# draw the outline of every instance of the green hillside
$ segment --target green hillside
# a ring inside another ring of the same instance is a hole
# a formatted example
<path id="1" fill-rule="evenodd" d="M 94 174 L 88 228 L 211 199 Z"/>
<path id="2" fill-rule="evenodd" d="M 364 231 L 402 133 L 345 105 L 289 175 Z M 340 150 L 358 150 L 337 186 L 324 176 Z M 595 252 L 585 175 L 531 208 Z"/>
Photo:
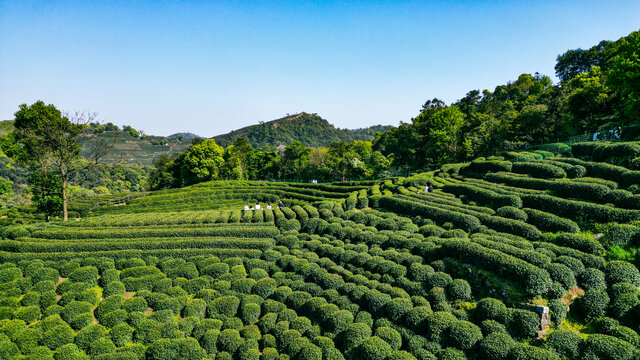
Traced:
<path id="1" fill-rule="evenodd" d="M 13 121 L 9 120 L 4 120 L 6 121 L 0 121 L 0 136 L 6 136 L 9 132 L 13 130 Z"/>
<path id="2" fill-rule="evenodd" d="M 640 172 L 594 160 L 637 153 L 638 143 L 573 145 L 573 158 L 540 151 L 509 153 L 452 165 L 408 177 L 366 182 L 321 184 L 219 181 L 119 198 L 88 199 L 72 202 L 73 211 L 85 217 L 78 221 L 14 225 L 0 228 L 0 347 L 8 355 L 60 356 L 71 353 L 76 358 L 189 359 L 637 359 L 640 354 L 640 275 L 636 253 L 640 236 Z M 242 210 L 258 202 L 261 210 Z M 434 192 L 424 192 L 427 183 L 433 184 Z M 281 199 L 285 208 L 274 206 Z"/>
<path id="3" fill-rule="evenodd" d="M 87 156 L 90 148 L 99 142 L 112 146 L 111 150 L 102 158 L 102 161 L 109 162 L 118 162 L 133 165 L 152 166 L 154 160 L 163 155 L 174 155 L 183 151 L 191 144 L 190 140 L 175 137 L 171 138 L 167 137 L 148 136 L 144 138 L 134 137 L 124 132 L 108 132 L 92 135 L 86 142 L 82 144 L 83 150 L 80 155 Z"/>
<path id="4" fill-rule="evenodd" d="M 272 147 L 291 144 L 295 141 L 301 141 L 304 145 L 313 147 L 326 146 L 333 142 L 342 141 L 365 140 L 373 139 L 376 132 L 383 132 L 394 127 L 380 125 L 367 128 L 353 130 L 336 128 L 327 121 L 316 114 L 310 114 L 304 113 L 291 115 L 283 118 L 246 127 L 221 135 L 213 137 L 218 144 L 225 147 L 229 145 L 237 138 L 244 137 L 248 139 L 252 146 L 259 148 Z"/>

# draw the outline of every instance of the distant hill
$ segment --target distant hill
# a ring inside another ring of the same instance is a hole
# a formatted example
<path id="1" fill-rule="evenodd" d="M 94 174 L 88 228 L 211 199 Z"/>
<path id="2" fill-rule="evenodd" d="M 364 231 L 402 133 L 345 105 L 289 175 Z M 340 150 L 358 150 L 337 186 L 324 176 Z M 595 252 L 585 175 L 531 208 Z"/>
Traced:
<path id="1" fill-rule="evenodd" d="M 354 130 L 336 128 L 326 120 L 315 114 L 301 113 L 283 118 L 250 126 L 214 137 L 218 144 L 226 147 L 239 137 L 246 137 L 254 147 L 261 148 L 269 146 L 276 147 L 280 145 L 287 145 L 298 140 L 302 142 L 307 146 L 326 146 L 330 143 L 343 140 L 348 141 L 373 139 L 376 132 L 383 132 L 393 127 L 380 125 Z M 106 162 L 116 162 L 134 165 L 152 166 L 153 160 L 163 155 L 174 155 L 185 150 L 197 135 L 189 132 L 180 132 L 167 137 L 149 136 L 142 138 L 133 137 L 125 131 L 105 131 L 92 135 L 82 146 L 82 155 L 86 156 L 90 148 L 99 143 L 109 144 L 114 147 L 101 159 Z M 0 136 L 4 136 L 13 129 L 13 121 L 0 121 Z"/>
<path id="2" fill-rule="evenodd" d="M 187 140 L 191 140 L 197 137 L 199 137 L 198 135 L 188 132 L 179 132 L 181 133 L 176 133 L 168 136 L 168 138 L 177 138 L 181 136 L 182 136 L 183 139 Z"/>
<path id="3" fill-rule="evenodd" d="M 313 147 L 326 146 L 333 142 L 340 141 L 366 140 L 374 138 L 376 132 L 383 132 L 393 127 L 380 125 L 354 130 L 336 128 L 326 120 L 315 114 L 309 114 L 304 112 L 275 120 L 245 127 L 226 134 L 213 137 L 218 144 L 225 147 L 240 137 L 246 137 L 254 147 L 261 148 L 269 146 L 273 147 L 290 144 L 295 141 L 301 141 L 304 145 Z"/>

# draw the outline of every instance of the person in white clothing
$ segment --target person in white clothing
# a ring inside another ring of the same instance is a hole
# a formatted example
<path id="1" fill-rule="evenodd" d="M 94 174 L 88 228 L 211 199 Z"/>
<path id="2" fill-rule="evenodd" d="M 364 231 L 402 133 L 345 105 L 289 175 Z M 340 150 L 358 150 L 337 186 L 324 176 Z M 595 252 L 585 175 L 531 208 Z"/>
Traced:
<path id="1" fill-rule="evenodd" d="M 249 206 L 247 203 L 244 207 L 244 209 L 245 211 L 250 210 Z"/>
<path id="2" fill-rule="evenodd" d="M 260 210 L 261 208 L 260 204 L 258 203 L 256 203 L 255 208 L 255 210 Z"/>
<path id="3" fill-rule="evenodd" d="M 267 209 L 272 209 L 272 207 L 270 203 L 269 203 L 266 208 Z"/>

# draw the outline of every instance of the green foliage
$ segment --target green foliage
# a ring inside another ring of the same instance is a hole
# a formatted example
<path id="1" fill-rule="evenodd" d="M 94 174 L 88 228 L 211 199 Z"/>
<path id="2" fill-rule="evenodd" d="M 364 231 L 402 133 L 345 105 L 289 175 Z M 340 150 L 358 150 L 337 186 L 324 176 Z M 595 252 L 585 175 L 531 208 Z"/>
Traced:
<path id="1" fill-rule="evenodd" d="M 606 308 L 610 301 L 609 297 L 605 291 L 601 290 L 587 290 L 584 295 L 576 300 L 574 304 L 577 312 L 583 316 L 587 318 L 595 318 L 604 315 Z"/>
<path id="2" fill-rule="evenodd" d="M 624 261 L 610 261 L 605 268 L 605 272 L 607 283 L 614 284 L 620 282 L 624 282 L 632 284 L 636 286 L 640 286 L 640 272 L 634 265 Z"/>
<path id="3" fill-rule="evenodd" d="M 481 357 L 488 360 L 505 360 L 510 358 L 509 355 L 515 343 L 511 337 L 505 333 L 495 332 L 489 334 L 480 341 L 478 349 Z"/>

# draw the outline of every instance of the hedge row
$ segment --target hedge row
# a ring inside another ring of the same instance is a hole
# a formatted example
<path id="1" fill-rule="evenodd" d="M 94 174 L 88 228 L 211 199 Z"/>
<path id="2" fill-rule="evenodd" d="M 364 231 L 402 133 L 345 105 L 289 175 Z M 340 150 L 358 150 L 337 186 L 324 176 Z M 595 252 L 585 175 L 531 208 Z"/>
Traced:
<path id="1" fill-rule="evenodd" d="M 603 223 L 614 222 L 628 222 L 632 220 L 640 219 L 640 210 L 630 210 L 617 208 L 581 201 L 569 200 L 547 195 L 522 195 L 521 197 L 525 206 L 557 215 L 561 217 L 579 221 L 591 221 Z"/>
<path id="2" fill-rule="evenodd" d="M 52 253 L 53 252 L 97 252 L 109 250 L 118 250 L 137 249 L 141 250 L 170 249 L 213 248 L 242 249 L 251 249 L 266 250 L 272 248 L 273 244 L 273 240 L 269 239 L 261 239 L 245 238 L 241 239 L 227 238 L 190 238 L 187 237 L 178 239 L 170 238 L 121 239 L 108 241 L 93 241 L 89 242 L 49 241 L 40 240 L 32 241 L 22 241 L 4 240 L 0 241 L 0 251 L 23 253 L 34 252 Z"/>
<path id="3" fill-rule="evenodd" d="M 495 172 L 502 172 L 500 171 L 510 172 L 512 169 L 512 163 L 508 161 L 501 161 L 495 160 L 491 161 L 479 160 L 474 160 L 463 171 L 467 171 L 480 173 Z"/>
<path id="4" fill-rule="evenodd" d="M 432 206 L 417 203 L 388 196 L 382 196 L 379 201 L 379 207 L 386 208 L 398 212 L 414 216 L 419 215 L 425 218 L 431 219 L 442 224 L 450 221 L 455 226 L 468 232 L 476 229 L 481 225 L 479 219 L 472 216 L 445 210 Z"/>
<path id="5" fill-rule="evenodd" d="M 563 178 L 567 176 L 566 172 L 560 167 L 548 163 L 528 162 L 514 162 L 512 165 L 512 172 L 517 173 L 527 174 L 533 177 L 538 178 Z"/>
<path id="6" fill-rule="evenodd" d="M 241 226 L 235 225 L 230 226 L 200 227 L 194 228 L 169 227 L 155 228 L 107 229 L 47 229 L 34 231 L 30 236 L 33 238 L 67 240 L 88 239 L 106 239 L 129 238 L 149 238 L 172 237 L 222 237 L 274 237 L 280 232 L 273 226 L 269 225 L 265 226 L 247 225 Z M 245 212 L 253 217 L 253 212 Z"/>
<path id="7" fill-rule="evenodd" d="M 196 248 L 190 249 L 173 249 L 167 250 L 163 249 L 153 250 L 122 250 L 94 252 L 69 252 L 47 253 L 15 253 L 0 251 L 0 261 L 5 262 L 10 262 L 39 259 L 44 260 L 68 260 L 76 258 L 105 257 L 116 259 L 131 258 L 140 258 L 144 256 L 155 256 L 159 257 L 168 256 L 184 259 L 189 258 L 194 256 L 207 255 L 217 256 L 221 258 L 237 257 L 258 258 L 262 257 L 263 251 L 250 249 L 225 249 L 215 248 L 211 249 L 207 248 L 200 249 Z"/>
<path id="8" fill-rule="evenodd" d="M 469 197 L 476 202 L 487 204 L 496 208 L 506 206 L 510 206 L 518 208 L 522 207 L 522 201 L 517 195 L 501 195 L 489 190 L 484 189 L 468 184 L 460 184 L 458 185 L 447 185 L 442 189 L 445 191 L 459 196 L 464 195 Z"/>
<path id="9" fill-rule="evenodd" d="M 526 208 L 523 210 L 527 216 L 527 222 L 535 226 L 540 230 L 544 232 L 563 232 L 574 233 L 580 231 L 579 227 L 575 222 L 565 218 L 557 216 L 553 214 L 538 210 Z"/>
<path id="10" fill-rule="evenodd" d="M 524 289 L 529 293 L 533 295 L 544 294 L 551 285 L 551 279 L 548 272 L 513 256 L 505 254 L 500 251 L 486 248 L 478 244 L 464 240 L 446 239 L 441 239 L 440 244 L 442 254 L 446 257 L 460 258 L 464 261 L 518 282 L 522 283 Z"/>

